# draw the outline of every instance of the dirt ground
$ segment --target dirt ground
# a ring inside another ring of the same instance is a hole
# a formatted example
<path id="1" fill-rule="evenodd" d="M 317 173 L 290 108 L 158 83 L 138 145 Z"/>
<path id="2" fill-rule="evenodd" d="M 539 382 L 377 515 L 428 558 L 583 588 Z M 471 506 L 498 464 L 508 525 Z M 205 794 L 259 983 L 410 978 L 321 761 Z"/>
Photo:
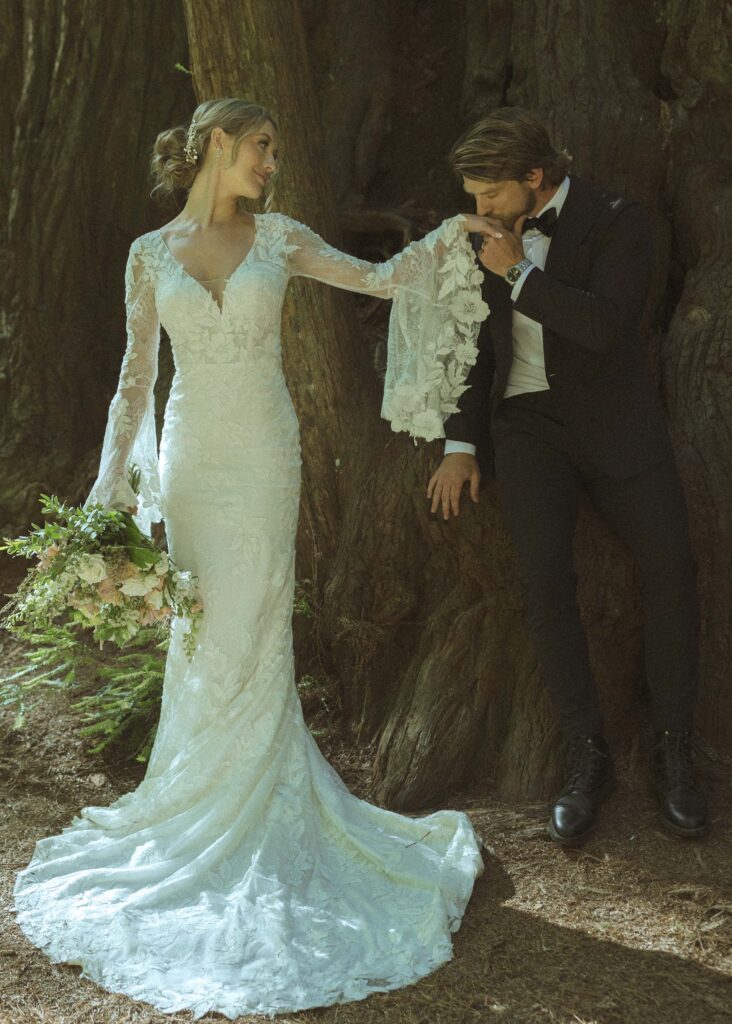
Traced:
<path id="1" fill-rule="evenodd" d="M 455 941 L 454 960 L 420 983 L 397 992 L 371 996 L 365 1001 L 277 1018 L 284 1024 L 458 1024 L 496 1021 L 505 1024 L 721 1024 L 732 1021 L 732 827 L 729 818 L 731 788 L 728 768 L 705 759 L 699 763 L 714 806 L 714 827 L 712 835 L 696 841 L 680 840 L 664 832 L 647 789 L 645 763 L 619 765 L 620 786 L 608 804 L 597 832 L 581 851 L 563 852 L 547 838 L 545 805 L 508 806 L 486 791 L 456 794 L 450 804 L 467 810 L 485 843 L 485 868 Z M 28 862 L 36 839 L 60 830 L 84 805 L 109 802 L 138 783 L 144 770 L 86 754 L 73 729 L 74 715 L 64 694 L 54 694 L 30 718 L 23 732 L 12 731 L 12 713 L 0 713 L 0 1024 L 182 1024 L 193 1019 L 190 1013 L 166 1015 L 81 979 L 78 967 L 50 963 L 20 932 L 11 913 L 14 873 Z M 333 736 L 326 743 L 328 756 L 355 793 L 369 796 L 369 752 L 346 748 Z M 227 1019 L 213 1013 L 202 1018 L 203 1024 Z M 6 640 L 5 665 L 14 658 Z"/>

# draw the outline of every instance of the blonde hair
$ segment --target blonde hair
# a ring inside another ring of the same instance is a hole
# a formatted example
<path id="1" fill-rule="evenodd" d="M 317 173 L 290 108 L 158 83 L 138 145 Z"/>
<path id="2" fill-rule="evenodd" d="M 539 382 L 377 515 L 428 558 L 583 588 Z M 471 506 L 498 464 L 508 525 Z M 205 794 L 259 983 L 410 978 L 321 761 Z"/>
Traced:
<path id="1" fill-rule="evenodd" d="M 543 123 L 533 113 L 518 107 L 504 107 L 494 111 L 471 127 L 455 144 L 450 154 L 450 164 L 458 177 L 481 181 L 524 180 L 530 170 L 541 167 L 544 172 L 544 182 L 550 186 L 559 185 L 567 174 L 572 160 L 570 154 L 554 145 Z"/>
<path id="2" fill-rule="evenodd" d="M 212 131 L 216 126 L 235 137 L 232 149 L 232 163 L 236 158 L 239 144 L 242 138 L 256 131 L 268 122 L 277 125 L 265 107 L 239 98 L 221 98 L 202 102 L 193 113 L 191 123 L 196 122 L 189 141 L 189 125 L 180 125 L 159 133 L 153 147 L 151 162 L 151 172 L 156 183 L 151 193 L 153 197 L 165 200 L 175 196 L 180 190 L 189 190 L 202 164 L 209 146 Z M 265 200 L 265 208 L 268 212 L 273 204 L 274 191 L 270 183 Z M 189 159 L 186 149 L 188 143 L 197 157 L 194 163 Z M 242 208 L 247 201 L 242 196 L 238 203 Z"/>

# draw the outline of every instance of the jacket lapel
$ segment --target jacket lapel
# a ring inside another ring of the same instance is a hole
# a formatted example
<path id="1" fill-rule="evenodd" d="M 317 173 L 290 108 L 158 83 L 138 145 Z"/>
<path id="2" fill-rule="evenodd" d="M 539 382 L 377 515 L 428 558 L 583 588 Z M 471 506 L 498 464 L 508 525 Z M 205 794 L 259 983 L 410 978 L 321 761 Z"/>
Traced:
<path id="1" fill-rule="evenodd" d="M 490 314 L 482 326 L 489 336 L 486 340 L 493 344 L 496 368 L 492 387 L 492 402 L 494 406 L 496 393 L 503 394 L 513 358 L 513 308 L 510 297 L 511 287 L 504 279 L 484 269 L 483 296 L 489 307 Z M 479 343 L 485 339 L 479 339 Z"/>
<path id="2" fill-rule="evenodd" d="M 579 179 L 571 176 L 569 189 L 551 240 L 545 270 L 558 280 L 573 284 L 573 272 L 582 243 L 592 228 L 597 216 L 596 202 L 590 189 Z M 490 314 L 481 326 L 478 346 L 493 345 L 496 367 L 492 386 L 491 407 L 495 410 L 505 390 L 513 358 L 513 308 L 510 297 L 511 288 L 504 279 L 483 269 L 482 295 L 490 309 Z M 482 240 L 481 235 L 473 235 L 472 242 L 476 255 Z"/>
<path id="3" fill-rule="evenodd" d="M 513 308 L 510 297 L 511 288 L 504 279 L 482 267 L 483 279 L 481 289 L 483 298 L 490 310 L 489 316 L 481 325 L 477 347 L 492 346 L 495 360 L 496 369 L 492 385 L 493 392 L 504 391 L 513 356 L 512 325 Z M 472 235 L 472 243 L 477 256 L 482 240 L 482 235 Z"/>
<path id="4" fill-rule="evenodd" d="M 572 176 L 570 180 L 569 189 L 555 228 L 547 256 L 545 271 L 553 277 L 566 282 L 571 282 L 573 270 L 580 245 L 593 225 L 595 217 L 594 205 L 590 191 L 582 181 Z"/>

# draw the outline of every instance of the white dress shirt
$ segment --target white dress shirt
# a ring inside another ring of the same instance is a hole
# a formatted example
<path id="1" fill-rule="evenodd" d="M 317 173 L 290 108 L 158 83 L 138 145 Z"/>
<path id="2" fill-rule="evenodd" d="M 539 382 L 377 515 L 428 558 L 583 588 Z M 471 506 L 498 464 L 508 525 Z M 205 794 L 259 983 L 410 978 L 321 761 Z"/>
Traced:
<path id="1" fill-rule="evenodd" d="M 514 308 L 512 318 L 513 358 L 504 398 L 524 393 L 535 392 L 549 389 L 545 370 L 542 325 L 525 316 Z M 535 267 L 544 270 L 551 240 L 536 228 L 523 234 L 524 256 L 531 260 L 532 266 L 526 269 L 511 290 L 511 301 L 515 303 L 527 277 Z M 540 216 L 549 209 L 555 208 L 559 217 L 569 189 L 570 179 L 566 176 L 554 196 L 535 216 Z M 476 446 L 468 443 L 446 440 L 444 453 L 465 452 L 475 455 Z"/>

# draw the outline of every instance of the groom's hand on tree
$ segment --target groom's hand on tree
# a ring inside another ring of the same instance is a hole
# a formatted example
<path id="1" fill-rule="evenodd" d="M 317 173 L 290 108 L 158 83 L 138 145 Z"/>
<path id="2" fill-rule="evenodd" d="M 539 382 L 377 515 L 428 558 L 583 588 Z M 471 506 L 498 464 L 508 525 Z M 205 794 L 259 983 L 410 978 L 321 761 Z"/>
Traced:
<path id="1" fill-rule="evenodd" d="M 463 487 L 466 482 L 470 482 L 470 497 L 476 504 L 479 500 L 480 471 L 476 457 L 468 453 L 456 452 L 447 455 L 429 481 L 427 491 L 427 498 L 432 501 L 431 511 L 434 515 L 441 505 L 444 520 L 449 520 L 450 510 L 455 516 L 459 515 L 460 500 Z"/>

